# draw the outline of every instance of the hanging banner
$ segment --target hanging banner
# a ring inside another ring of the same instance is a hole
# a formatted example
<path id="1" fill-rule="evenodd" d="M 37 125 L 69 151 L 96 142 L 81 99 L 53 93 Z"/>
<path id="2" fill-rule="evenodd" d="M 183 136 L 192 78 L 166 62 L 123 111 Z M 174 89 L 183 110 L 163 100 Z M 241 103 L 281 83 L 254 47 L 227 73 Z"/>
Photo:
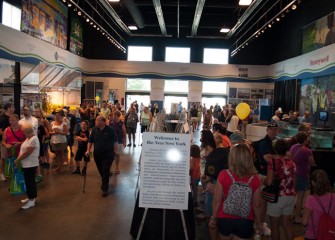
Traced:
<path id="1" fill-rule="evenodd" d="M 303 34 L 302 53 L 306 53 L 332 44 L 335 43 L 335 33 L 334 29 L 335 25 L 335 12 L 321 18 L 314 22 L 308 25 L 303 28 Z"/>
<path id="2" fill-rule="evenodd" d="M 22 14 L 21 31 L 26 33 L 32 36 L 46 41 L 51 43 L 56 46 L 65 49 L 67 48 L 67 18 L 68 10 L 66 6 L 59 1 L 47 0 L 31 0 L 27 1 L 22 1 Z"/>
<path id="3" fill-rule="evenodd" d="M 145 132 L 143 135 L 143 142 L 141 162 L 140 183 L 140 193 L 139 206 L 145 208 L 176 209 L 188 209 L 189 179 L 189 164 L 190 152 L 190 134 L 188 134 Z"/>
<path id="4" fill-rule="evenodd" d="M 83 26 L 82 19 L 77 16 L 77 15 L 73 13 L 71 17 L 71 21 L 70 40 L 70 51 L 75 54 L 79 56 L 83 56 Z"/>

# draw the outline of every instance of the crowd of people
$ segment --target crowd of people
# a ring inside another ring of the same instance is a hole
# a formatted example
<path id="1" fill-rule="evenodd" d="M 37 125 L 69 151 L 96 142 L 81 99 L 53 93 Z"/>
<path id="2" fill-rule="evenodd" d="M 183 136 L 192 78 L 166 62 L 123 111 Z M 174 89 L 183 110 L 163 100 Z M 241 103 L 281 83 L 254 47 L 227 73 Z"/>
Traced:
<path id="1" fill-rule="evenodd" d="M 277 139 L 278 126 L 275 119 L 267 125 L 266 134 L 261 140 L 253 142 L 246 140 L 241 131 L 241 122 L 234 109 L 227 106 L 221 108 L 217 106 L 207 109 L 205 105 L 196 104 L 192 106 L 188 113 L 194 132 L 202 127 L 200 139 L 200 146 L 193 144 L 190 151 L 190 174 L 193 203 L 198 219 L 207 220 L 211 239 L 250 239 L 255 235 L 271 235 L 271 239 L 280 239 L 279 227 L 282 225 L 286 239 L 293 239 L 291 224 L 301 224 L 306 226 L 306 239 L 317 239 L 318 229 L 318 216 L 322 214 L 323 209 L 327 209 L 331 217 L 335 220 L 335 206 L 332 202 L 334 195 L 325 171 L 316 169 L 310 177 L 311 170 L 315 165 L 309 142 L 310 134 L 310 125 L 304 122 L 300 124 L 297 135 L 288 140 Z M 92 149 L 95 163 L 101 178 L 101 195 L 107 197 L 112 165 L 115 159 L 115 174 L 120 174 L 119 163 L 124 147 L 136 147 L 136 133 L 139 123 L 141 133 L 147 131 L 152 121 L 159 112 L 158 104 L 151 106 L 138 105 L 136 101 L 132 103 L 127 112 L 117 103 L 113 105 L 103 101 L 100 109 L 86 100 L 79 109 L 80 121 L 66 108 L 55 111 L 52 120 L 46 118 L 39 107 L 33 112 L 30 106 L 23 106 L 21 120 L 16 114 L 12 103 L 5 104 L 0 119 L 1 153 L 0 181 L 6 180 L 4 165 L 5 159 L 14 158 L 14 165 L 21 166 L 25 178 L 27 198 L 22 200 L 22 209 L 34 208 L 37 195 L 36 184 L 43 180 L 41 168 L 51 169 L 56 173 L 62 173 L 68 162 L 68 156 L 75 158 L 75 170 L 71 173 L 85 176 Z M 269 202 L 262 196 L 264 187 L 272 185 L 278 181 L 277 201 Z M 52 165 L 49 150 L 56 155 Z M 73 144 L 77 142 L 77 151 L 73 153 Z M 203 206 L 198 196 L 202 194 L 204 201 Z M 178 106 L 179 113 L 184 110 Z"/>
<path id="2" fill-rule="evenodd" d="M 289 139 L 277 139 L 279 130 L 276 118 L 271 120 L 266 129 L 266 136 L 258 141 L 252 142 L 245 139 L 239 128 L 239 120 L 233 121 L 234 128 L 229 132 L 229 124 L 232 118 L 236 115 L 234 109 L 228 109 L 223 121 L 213 117 L 213 123 L 210 128 L 205 124 L 207 118 L 203 117 L 203 128 L 201 132 L 200 146 L 191 145 L 190 168 L 191 187 L 193 194 L 194 205 L 198 220 L 207 220 L 211 239 L 250 239 L 254 236 L 271 235 L 271 239 L 293 239 L 292 224 L 299 224 L 306 228 L 305 239 L 318 239 L 320 217 L 323 213 L 328 214 L 335 223 L 335 205 L 332 201 L 335 195 L 331 186 L 326 172 L 320 169 L 313 171 L 317 169 L 310 146 L 310 138 L 311 126 L 308 122 L 308 111 L 304 117 L 296 121 L 300 123 L 297 134 Z M 277 200 L 272 202 L 263 197 L 263 189 L 267 186 L 273 186 L 277 181 Z M 203 206 L 199 200 L 199 191 L 203 198 Z M 278 118 L 282 119 L 281 112 L 276 112 Z M 242 209 L 246 209 L 246 214 L 243 213 Z M 284 231 L 280 232 L 280 225 Z M 209 114 L 214 114 L 210 109 Z"/>

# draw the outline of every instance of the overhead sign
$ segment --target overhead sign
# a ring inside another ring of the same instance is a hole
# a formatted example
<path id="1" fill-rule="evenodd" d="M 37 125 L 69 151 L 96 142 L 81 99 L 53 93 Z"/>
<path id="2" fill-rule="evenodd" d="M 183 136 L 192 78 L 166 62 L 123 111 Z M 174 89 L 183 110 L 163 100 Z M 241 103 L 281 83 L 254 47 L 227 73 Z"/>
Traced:
<path id="1" fill-rule="evenodd" d="M 190 134 L 161 133 L 151 132 L 145 132 L 143 135 L 143 142 L 141 162 L 140 183 L 140 193 L 139 206 L 146 208 L 175 209 L 188 209 L 189 177 L 190 139 Z"/>

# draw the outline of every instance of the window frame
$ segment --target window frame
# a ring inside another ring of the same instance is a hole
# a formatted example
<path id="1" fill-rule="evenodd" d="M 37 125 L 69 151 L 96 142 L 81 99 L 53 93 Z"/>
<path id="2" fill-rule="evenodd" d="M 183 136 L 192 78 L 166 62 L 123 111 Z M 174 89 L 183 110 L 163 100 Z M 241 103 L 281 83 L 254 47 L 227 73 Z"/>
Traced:
<path id="1" fill-rule="evenodd" d="M 128 45 L 127 54 L 127 61 L 132 61 L 147 62 L 152 62 L 153 56 L 153 47 L 151 46 L 144 46 L 130 45 L 129 47 Z M 147 48 L 149 49 L 150 47 L 151 53 L 150 60 L 146 59 L 147 58 L 141 59 L 129 59 L 129 54 L 133 51 L 129 49 L 132 48 L 134 48 L 135 51 L 135 48 L 144 48 L 142 49 Z"/>
<path id="2" fill-rule="evenodd" d="M 222 65 L 229 64 L 229 49 L 223 48 L 204 48 L 203 51 L 203 64 L 218 64 Z M 210 50 L 214 52 L 217 52 L 221 50 L 226 52 L 227 53 L 226 56 L 225 61 L 226 59 L 226 61 L 222 63 L 223 62 L 209 62 L 211 61 L 205 62 L 206 58 L 205 60 L 206 54 L 206 50 Z"/>

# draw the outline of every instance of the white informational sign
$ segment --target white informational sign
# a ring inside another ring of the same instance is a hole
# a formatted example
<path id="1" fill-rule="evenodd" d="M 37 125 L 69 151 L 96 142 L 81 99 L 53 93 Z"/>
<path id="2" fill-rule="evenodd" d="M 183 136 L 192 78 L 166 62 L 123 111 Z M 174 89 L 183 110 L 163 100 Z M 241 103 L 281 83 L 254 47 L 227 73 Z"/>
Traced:
<path id="1" fill-rule="evenodd" d="M 140 183 L 140 192 L 139 207 L 148 208 L 173 209 L 188 209 L 189 179 L 190 139 L 190 135 L 188 134 L 144 132 L 143 135 L 143 141 L 141 162 Z"/>

